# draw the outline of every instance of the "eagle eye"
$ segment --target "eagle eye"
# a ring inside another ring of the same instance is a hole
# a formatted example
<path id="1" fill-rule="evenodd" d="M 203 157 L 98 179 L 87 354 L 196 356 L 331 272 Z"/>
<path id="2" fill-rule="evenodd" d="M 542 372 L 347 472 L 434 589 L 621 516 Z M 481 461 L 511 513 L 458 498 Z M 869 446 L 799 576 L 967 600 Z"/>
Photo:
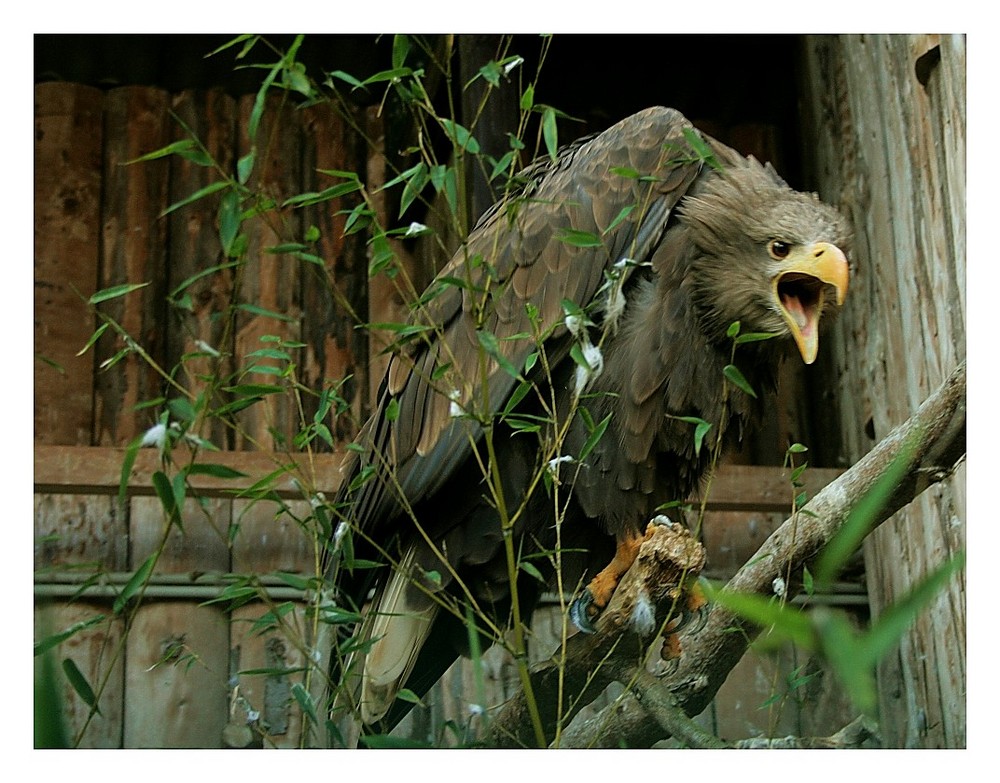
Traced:
<path id="1" fill-rule="evenodd" d="M 778 240 L 771 240 L 768 244 L 768 252 L 775 260 L 781 260 L 787 257 L 791 250 L 791 246 L 789 243 Z"/>

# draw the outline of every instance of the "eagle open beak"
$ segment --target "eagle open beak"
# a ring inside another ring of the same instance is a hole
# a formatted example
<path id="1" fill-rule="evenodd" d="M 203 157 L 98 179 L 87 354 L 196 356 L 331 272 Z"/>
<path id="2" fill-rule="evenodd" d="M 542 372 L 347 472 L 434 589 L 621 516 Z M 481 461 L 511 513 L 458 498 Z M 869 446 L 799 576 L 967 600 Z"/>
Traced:
<path id="1" fill-rule="evenodd" d="M 773 279 L 772 286 L 774 297 L 795 341 L 805 364 L 812 364 L 815 360 L 818 350 L 819 323 L 826 300 L 826 284 L 835 288 L 837 306 L 842 305 L 846 296 L 849 276 L 848 262 L 843 252 L 833 244 L 822 242 L 796 247 L 782 262 L 783 268 Z"/>

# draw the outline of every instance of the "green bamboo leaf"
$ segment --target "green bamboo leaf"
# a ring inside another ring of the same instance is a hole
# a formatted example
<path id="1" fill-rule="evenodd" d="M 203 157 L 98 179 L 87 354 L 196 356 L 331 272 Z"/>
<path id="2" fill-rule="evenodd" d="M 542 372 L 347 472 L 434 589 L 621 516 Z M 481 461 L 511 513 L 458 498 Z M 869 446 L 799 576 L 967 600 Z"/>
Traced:
<path id="1" fill-rule="evenodd" d="M 608 414 L 601 422 L 594 426 L 581 450 L 579 457 L 579 461 L 583 462 L 596 446 L 604 435 L 610 421 L 612 414 Z"/>
<path id="2" fill-rule="evenodd" d="M 93 333 L 84 346 L 76 355 L 79 357 L 86 353 L 97 341 L 109 327 L 109 323 L 105 322 L 100 325 L 97 330 Z"/>
<path id="3" fill-rule="evenodd" d="M 905 475 L 918 443 L 919 433 L 902 447 L 896 457 L 867 493 L 854 505 L 844 523 L 817 558 L 814 569 L 814 577 L 819 585 L 829 585 L 871 530 L 873 522 Z"/>
<path id="4" fill-rule="evenodd" d="M 697 156 L 711 167 L 717 170 L 722 170 L 722 166 L 716 158 L 708 145 L 694 128 L 688 127 L 684 127 L 682 132 L 686 140 Z"/>
<path id="5" fill-rule="evenodd" d="M 203 475 L 223 479 L 247 478 L 247 474 L 225 465 L 212 463 L 192 463 L 185 468 L 185 472 L 188 476 L 195 475 Z"/>
<path id="6" fill-rule="evenodd" d="M 410 50 L 410 41 L 409 36 L 402 34 L 398 34 L 393 36 L 393 41 L 391 61 L 393 68 L 403 68 L 406 58 Z"/>
<path id="7" fill-rule="evenodd" d="M 519 569 L 523 571 L 539 582 L 545 585 L 546 580 L 536 566 L 528 562 L 522 561 L 518 564 Z"/>
<path id="8" fill-rule="evenodd" d="M 252 147 L 250 151 L 239 159 L 237 165 L 237 176 L 239 184 L 246 184 L 252 172 L 254 166 L 256 154 L 256 148 Z"/>
<path id="9" fill-rule="evenodd" d="M 173 204 L 161 212 L 159 216 L 163 217 L 181 208 L 222 190 L 230 187 L 230 182 L 226 180 L 221 180 L 210 184 L 196 191 L 196 192 Z"/>
<path id="10" fill-rule="evenodd" d="M 158 552 L 154 552 L 146 558 L 146 559 L 136 572 L 131 577 L 115 600 L 113 606 L 113 613 L 120 614 L 130 599 L 138 593 L 147 582 L 157 561 L 158 556 Z"/>
<path id="11" fill-rule="evenodd" d="M 856 707 L 867 714 L 873 714 L 877 703 L 874 666 L 859 660 L 860 653 L 857 635 L 844 614 L 824 608 L 819 608 L 813 612 L 813 618 L 824 655 L 844 687 L 849 697 Z"/>
<path id="12" fill-rule="evenodd" d="M 147 283 L 126 284 L 118 285 L 104 289 L 93 294 L 87 301 L 91 304 L 96 304 L 123 296 L 136 290 L 141 289 L 151 284 Z"/>
<path id="13" fill-rule="evenodd" d="M 479 344 L 488 355 L 495 360 L 501 369 L 513 378 L 520 379 L 520 374 L 516 368 L 502 352 L 496 337 L 490 332 L 483 330 L 477 330 L 476 333 Z"/>
<path id="14" fill-rule="evenodd" d="M 742 373 L 735 365 L 729 364 L 724 367 L 723 373 L 727 379 L 745 393 L 756 399 L 757 395 L 749 383 L 745 378 Z"/>
<path id="15" fill-rule="evenodd" d="M 172 524 L 176 524 L 179 528 L 183 529 L 180 516 L 180 505 L 177 494 L 175 492 L 175 487 L 163 471 L 155 471 L 151 478 L 154 490 L 157 496 L 160 501 L 165 513 L 169 518 Z"/>
<path id="16" fill-rule="evenodd" d="M 234 244 L 242 222 L 240 199 L 238 193 L 234 190 L 230 190 L 221 198 L 218 214 L 220 243 L 226 256 L 234 257 Z"/>
<path id="17" fill-rule="evenodd" d="M 557 239 L 567 244 L 579 247 L 601 247 L 603 244 L 601 237 L 590 232 L 568 228 L 564 228 L 557 236 Z"/>
<path id="18" fill-rule="evenodd" d="M 335 70 L 330 73 L 330 77 L 338 79 L 351 85 L 353 89 L 364 89 L 365 84 L 353 76 L 341 70 Z"/>
<path id="19" fill-rule="evenodd" d="M 236 308 L 240 311 L 277 320 L 288 323 L 294 323 L 297 319 L 291 316 L 273 311 L 267 309 L 251 303 L 240 303 Z"/>
<path id="20" fill-rule="evenodd" d="M 628 217 L 635 208 L 633 203 L 622 208 L 617 215 L 602 233 L 604 236 L 612 231 L 622 222 Z"/>
<path id="21" fill-rule="evenodd" d="M 412 175 L 407 180 L 400 199 L 399 214 L 401 218 L 407 210 L 418 197 L 429 180 L 429 176 L 427 168 L 422 161 L 415 169 Z"/>
<path id="22" fill-rule="evenodd" d="M 100 623 L 105 620 L 105 615 L 99 614 L 86 620 L 78 622 L 60 632 L 49 636 L 34 644 L 34 656 L 40 655 L 80 632 Z"/>
<path id="23" fill-rule="evenodd" d="M 862 637 L 858 645 L 859 662 L 873 667 L 897 644 L 908 629 L 912 627 L 918 616 L 940 593 L 954 574 L 965 565 L 965 553 L 958 553 L 919 581 L 914 587 L 901 598 L 882 611 L 878 618 Z"/>
<path id="24" fill-rule="evenodd" d="M 816 633 L 808 616 L 796 608 L 771 598 L 756 594 L 740 593 L 715 588 L 704 582 L 709 599 L 764 629 L 770 629 L 771 635 L 781 640 L 789 640 L 804 650 L 814 650 L 817 645 Z"/>
<path id="25" fill-rule="evenodd" d="M 205 268 L 187 278 L 170 293 L 168 298 L 172 300 L 177 298 L 184 290 L 199 280 L 205 277 L 240 265 L 243 262 L 237 261 L 231 261 L 225 263 Z"/>
<path id="26" fill-rule="evenodd" d="M 197 147 L 196 142 L 192 139 L 182 139 L 136 158 L 126 161 L 124 165 L 131 165 L 135 163 L 149 161 L 189 151 Z"/>
<path id="27" fill-rule="evenodd" d="M 308 716 L 313 725 L 319 725 L 317 713 L 313 699 L 311 695 L 300 682 L 294 682 L 291 687 L 291 692 L 302 712 Z"/>
<path id="28" fill-rule="evenodd" d="M 558 131 L 555 110 L 551 107 L 546 107 L 543 111 L 542 124 L 543 136 L 547 151 L 552 162 L 556 162 L 558 158 Z"/>
<path id="29" fill-rule="evenodd" d="M 441 123 L 448 136 L 455 144 L 458 147 L 473 154 L 478 154 L 480 151 L 479 143 L 467 128 L 447 118 L 440 118 Z"/>
<path id="30" fill-rule="evenodd" d="M 534 85 L 529 84 L 522 93 L 520 100 L 520 109 L 523 111 L 530 111 L 534 105 Z"/>
<path id="31" fill-rule="evenodd" d="M 752 342 L 764 341 L 777 337 L 778 333 L 745 333 L 738 335 L 735 339 L 735 343 L 739 345 Z"/>
<path id="32" fill-rule="evenodd" d="M 84 676 L 72 659 L 66 658 L 62 663 L 63 670 L 67 678 L 77 695 L 97 714 L 101 714 L 97 701 L 96 695 Z"/>
<path id="33" fill-rule="evenodd" d="M 705 436 L 709 431 L 713 425 L 705 420 L 698 417 L 688 416 L 678 416 L 677 419 L 695 426 L 694 445 L 696 454 L 700 452 L 703 442 Z"/>

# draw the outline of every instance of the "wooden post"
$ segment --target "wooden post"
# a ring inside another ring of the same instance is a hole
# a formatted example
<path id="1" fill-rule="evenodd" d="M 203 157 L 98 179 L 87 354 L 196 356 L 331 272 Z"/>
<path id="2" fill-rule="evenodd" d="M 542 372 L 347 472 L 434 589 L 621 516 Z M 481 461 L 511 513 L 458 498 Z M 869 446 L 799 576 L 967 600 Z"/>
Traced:
<path id="1" fill-rule="evenodd" d="M 153 88 L 129 86 L 111 90 L 105 97 L 104 147 L 101 264 L 100 288 L 129 283 L 148 283 L 146 288 L 99 305 L 152 357 L 162 365 L 165 356 L 163 315 L 166 274 L 165 228 L 158 216 L 166 207 L 168 162 L 164 159 L 128 165 L 128 162 L 166 145 L 169 97 L 165 91 Z M 162 379 L 134 352 L 96 376 L 94 442 L 103 445 L 125 445 L 156 421 L 153 413 L 135 411 L 136 404 L 159 395 Z M 115 356 L 126 344 L 116 332 L 107 331 L 98 343 L 95 354 L 99 364 Z"/>
<path id="2" fill-rule="evenodd" d="M 234 338 L 231 305 L 234 272 L 226 267 L 200 278 L 182 290 L 178 290 L 183 283 L 203 271 L 226 263 L 219 237 L 217 218 L 221 194 L 216 193 L 167 216 L 169 244 L 168 293 L 174 294 L 176 304 L 168 307 L 166 328 L 168 367 L 183 363 L 183 371 L 176 375 L 180 383 L 196 395 L 207 390 L 206 377 L 217 374 L 224 379 L 232 371 Z M 221 91 L 183 91 L 173 98 L 172 110 L 181 122 L 189 128 L 224 172 L 235 169 L 235 101 Z M 220 179 L 222 174 L 213 166 L 204 166 L 177 156 L 170 158 L 170 204 L 176 203 Z M 232 445 L 232 433 L 216 418 L 196 433 L 222 449 Z M 172 139 L 185 139 L 189 136 L 178 123 L 172 123 Z M 225 401 L 217 397 L 209 401 L 214 407 Z"/>
<path id="3" fill-rule="evenodd" d="M 102 93 L 92 87 L 60 83 L 46 83 L 35 86 L 35 144 L 34 159 L 35 263 L 34 337 L 35 341 L 35 439 L 37 443 L 86 445 L 91 443 L 94 362 L 92 353 L 76 356 L 96 327 L 85 301 L 96 289 L 98 279 L 102 138 Z"/>
<path id="4" fill-rule="evenodd" d="M 350 404 L 350 414 L 326 421 L 339 445 L 351 441 L 368 414 L 367 339 L 363 330 L 357 328 L 367 317 L 367 258 L 363 231 L 343 237 L 346 215 L 337 213 L 354 207 L 360 200 L 356 193 L 303 209 L 304 223 L 319 229 L 319 238 L 310 252 L 323 259 L 324 268 L 303 263 L 302 290 L 304 356 L 301 371 L 301 382 L 318 393 L 348 377 L 338 393 Z M 303 110 L 303 192 L 317 192 L 344 181 L 321 173 L 320 169 L 356 172 L 363 177 L 367 160 L 366 148 L 345 118 L 337 114 L 329 104 L 318 104 Z M 305 419 L 311 420 L 318 403 L 317 398 L 305 398 Z"/>
<path id="5" fill-rule="evenodd" d="M 914 411 L 921 400 L 965 358 L 965 40 L 963 36 L 813 36 L 806 40 L 807 125 L 804 148 L 813 154 L 808 167 L 822 196 L 843 206 L 855 228 L 851 289 L 844 312 L 828 343 L 834 357 L 827 387 L 833 390 L 826 442 L 849 462 L 857 459 L 877 440 Z M 891 747 L 964 747 L 966 739 L 965 578 L 959 573 L 879 670 L 880 710 L 885 744 Z M 965 548 L 965 470 L 961 467 L 950 480 L 927 494 L 872 535 L 864 547 L 873 615 L 877 616 L 949 556 Z"/>
<path id="6" fill-rule="evenodd" d="M 236 304 L 277 313 L 278 318 L 251 310 L 238 313 L 236 321 L 235 360 L 237 369 L 252 365 L 279 368 L 283 363 L 270 359 L 247 358 L 258 350 L 277 348 L 274 342 L 261 342 L 272 337 L 293 341 L 300 338 L 301 303 L 300 299 L 301 261 L 285 253 L 275 254 L 268 249 L 301 239 L 298 214 L 290 208 L 279 208 L 282 202 L 298 192 L 300 181 L 300 135 L 289 105 L 279 97 L 269 98 L 255 139 L 246 136 L 255 95 L 248 95 L 239 100 L 239 124 L 238 159 L 254 151 L 256 163 L 247 185 L 258 194 L 258 206 L 266 207 L 266 215 L 248 220 L 242 227 L 248 238 L 247 263 L 241 270 Z M 297 429 L 298 413 L 290 394 L 272 394 L 237 415 L 236 449 L 288 448 Z M 253 372 L 239 376 L 239 383 L 281 383 L 278 375 Z M 298 349 L 284 349 L 300 365 Z"/>

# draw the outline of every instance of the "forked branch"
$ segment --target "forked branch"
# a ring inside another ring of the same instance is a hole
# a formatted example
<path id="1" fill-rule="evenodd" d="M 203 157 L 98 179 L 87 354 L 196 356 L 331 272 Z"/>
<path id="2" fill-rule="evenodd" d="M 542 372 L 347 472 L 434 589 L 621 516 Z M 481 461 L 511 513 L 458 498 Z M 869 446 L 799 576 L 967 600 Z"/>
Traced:
<path id="1" fill-rule="evenodd" d="M 633 623 L 618 616 L 628 598 L 629 584 L 677 585 L 679 565 L 694 571 L 701 567 L 686 553 L 679 560 L 641 556 L 623 580 L 614 604 L 608 608 L 595 636 L 571 638 L 562 672 L 564 688 L 572 693 L 572 684 L 585 683 L 581 698 L 560 703 L 548 693 L 558 676 L 555 665 L 543 666 L 533 674 L 539 685 L 539 702 L 548 706 L 547 727 L 551 739 L 557 719 L 565 725 L 574 704 L 586 704 L 613 680 L 630 686 L 641 702 L 625 708 L 613 706 L 593 720 L 567 731 L 559 740 L 562 747 L 647 747 L 682 730 L 684 716 L 697 715 L 707 706 L 760 630 L 753 624 L 719 605 L 713 605 L 702 628 L 681 635 L 683 655 L 670 675 L 652 678 L 639 666 L 643 645 Z M 904 452 L 910 454 L 909 468 L 872 523 L 874 529 L 930 486 L 950 476 L 965 457 L 966 403 L 966 366 L 964 361 L 911 418 L 895 429 L 855 465 L 815 496 L 801 512 L 781 525 L 728 583 L 726 590 L 771 595 L 776 577 L 797 573 L 817 555 L 845 523 L 855 507 Z M 509 702 L 493 722 L 486 742 L 493 747 L 516 747 L 531 743 L 522 724 L 519 693 Z M 667 590 L 658 603 L 658 617 L 677 601 Z"/>

